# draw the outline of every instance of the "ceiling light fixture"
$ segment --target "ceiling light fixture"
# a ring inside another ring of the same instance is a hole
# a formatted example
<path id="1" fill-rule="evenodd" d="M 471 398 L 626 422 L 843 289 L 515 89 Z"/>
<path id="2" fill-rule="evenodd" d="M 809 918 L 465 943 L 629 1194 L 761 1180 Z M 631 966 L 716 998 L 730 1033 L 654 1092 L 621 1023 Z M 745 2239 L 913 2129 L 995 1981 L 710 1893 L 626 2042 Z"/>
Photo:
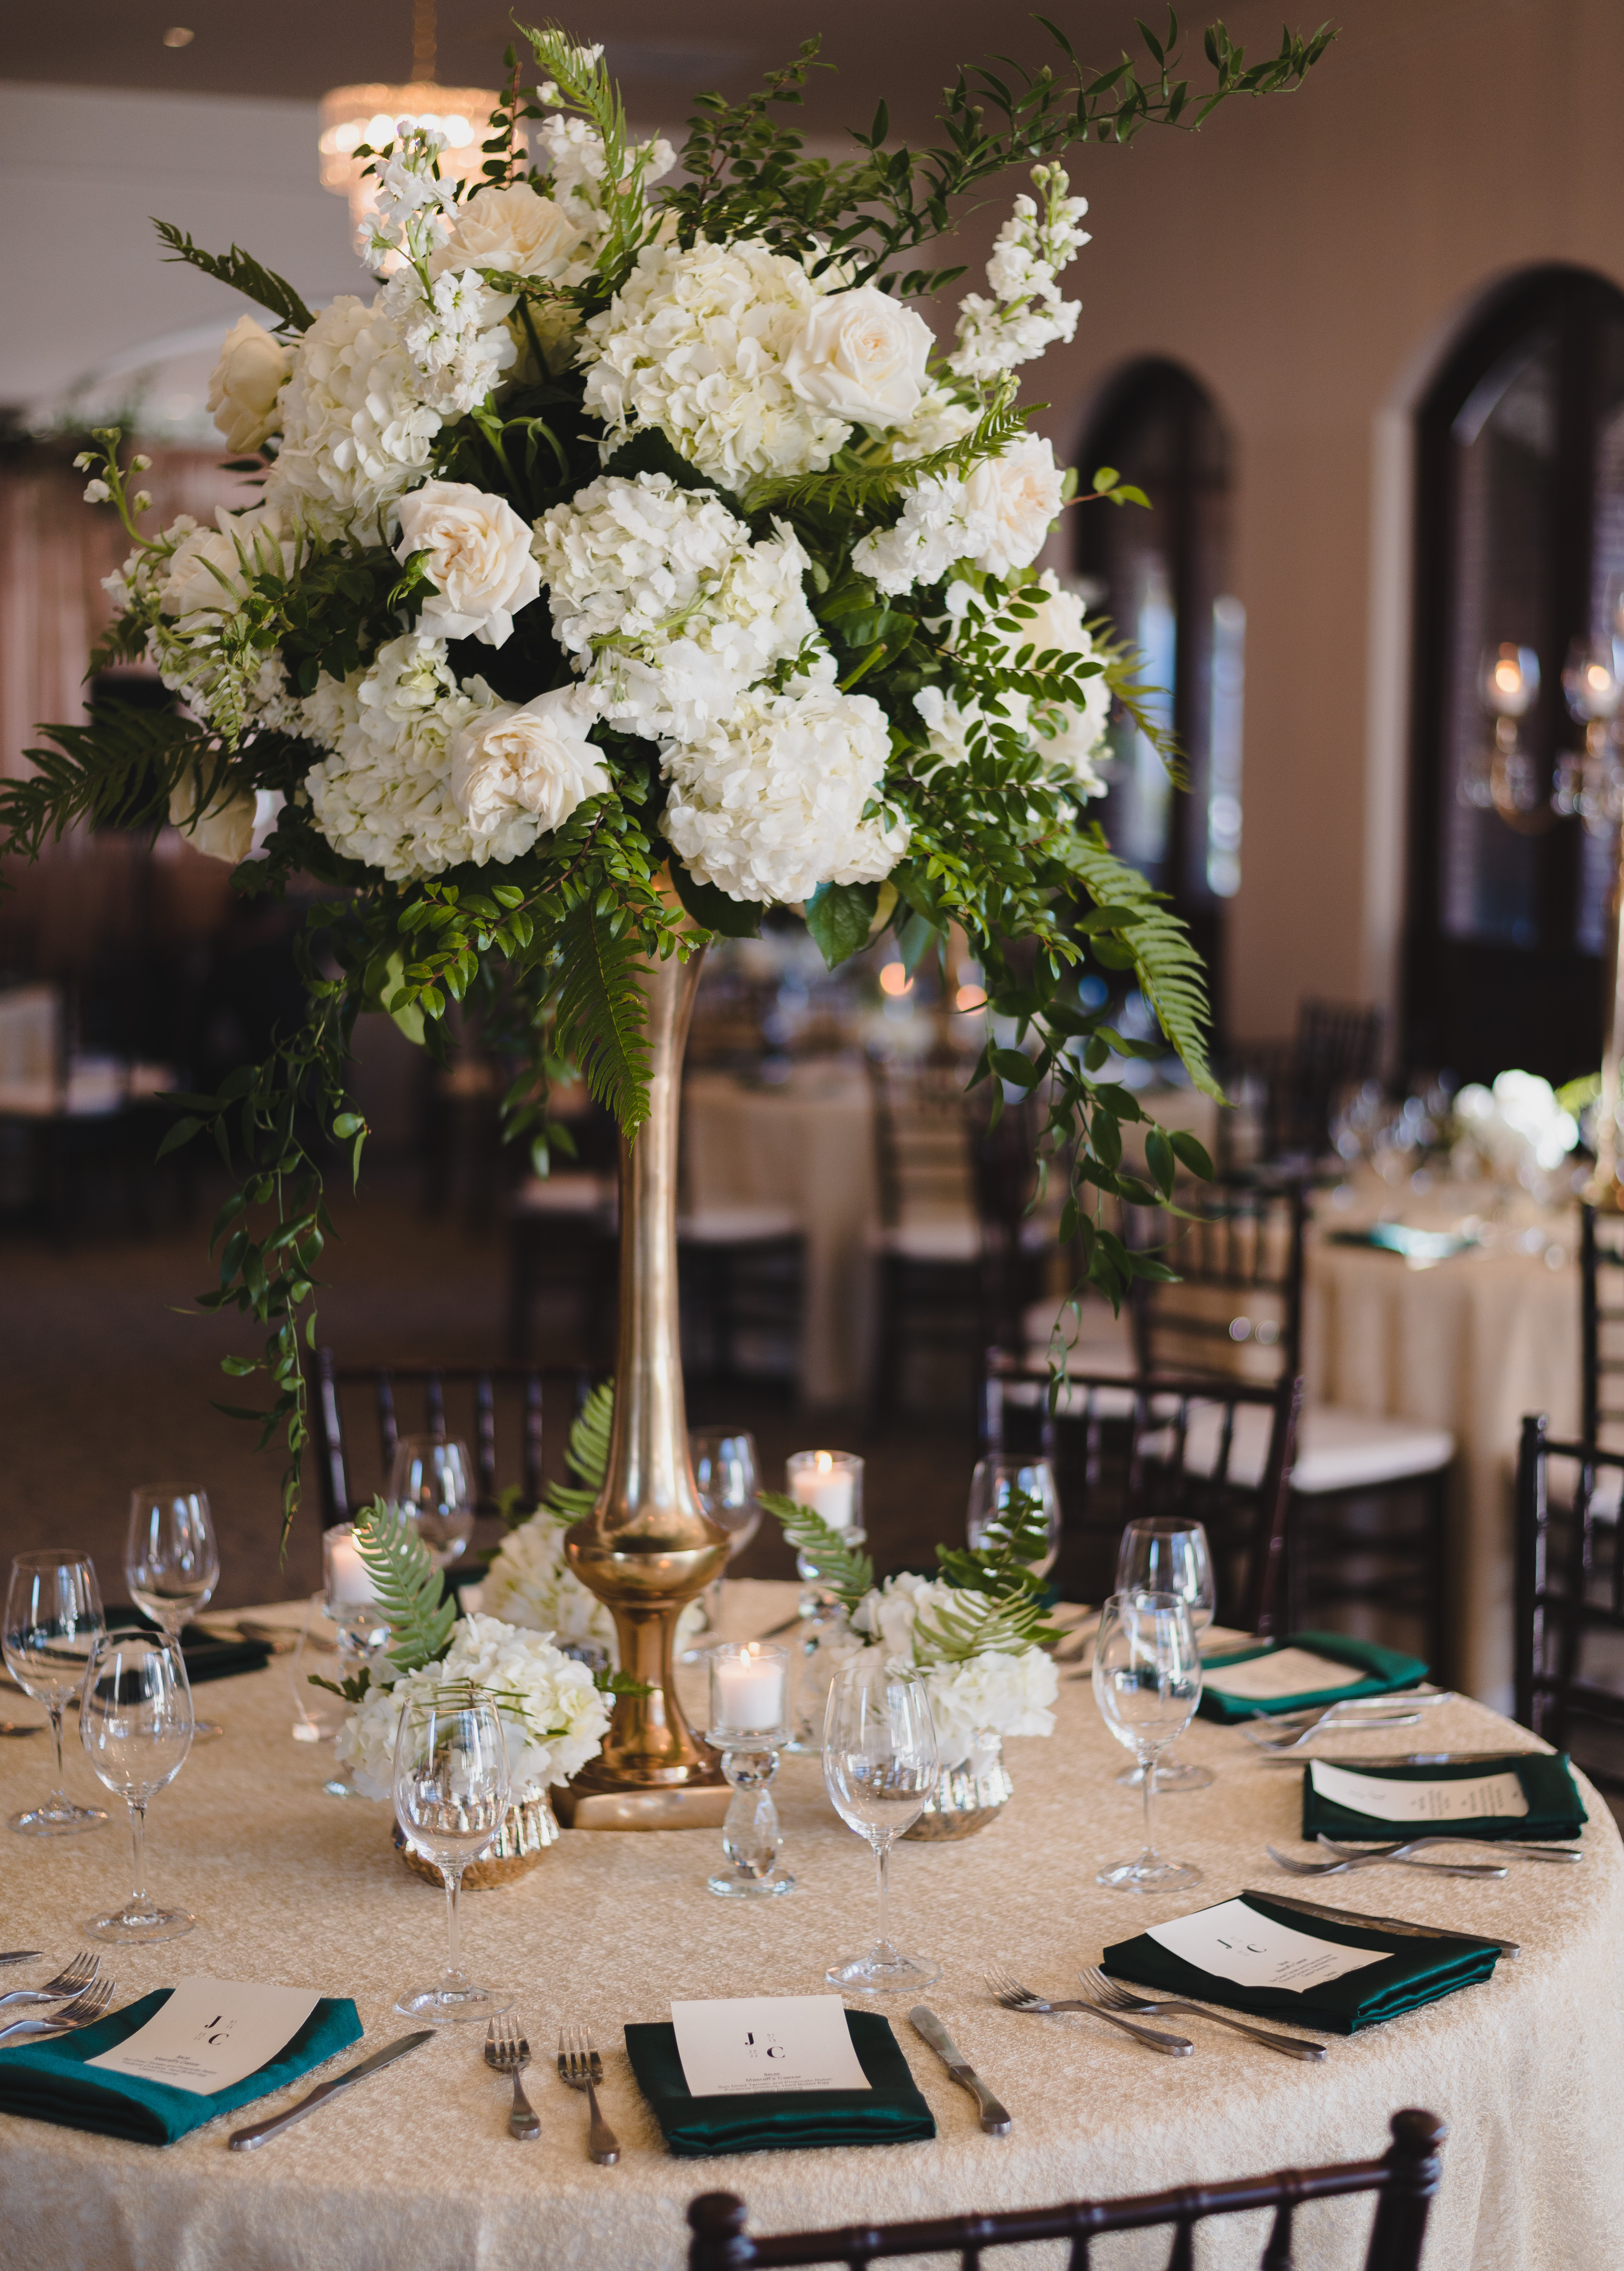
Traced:
<path id="1" fill-rule="evenodd" d="M 194 41 L 195 34 L 191 29 L 179 26 L 168 28 L 161 36 L 163 43 L 168 48 L 179 49 L 187 47 Z"/>
<path id="2" fill-rule="evenodd" d="M 446 139 L 439 161 L 443 177 L 465 179 L 480 175 L 488 118 L 500 99 L 494 91 L 474 88 L 448 88 L 436 83 L 436 0 L 413 0 L 413 78 L 407 84 L 372 83 L 334 88 L 320 105 L 320 175 L 324 187 L 348 197 L 353 221 L 358 229 L 376 205 L 376 182 L 365 169 L 368 161 L 354 155 L 359 145 L 377 146 L 394 140 L 399 122 L 436 128 Z"/>

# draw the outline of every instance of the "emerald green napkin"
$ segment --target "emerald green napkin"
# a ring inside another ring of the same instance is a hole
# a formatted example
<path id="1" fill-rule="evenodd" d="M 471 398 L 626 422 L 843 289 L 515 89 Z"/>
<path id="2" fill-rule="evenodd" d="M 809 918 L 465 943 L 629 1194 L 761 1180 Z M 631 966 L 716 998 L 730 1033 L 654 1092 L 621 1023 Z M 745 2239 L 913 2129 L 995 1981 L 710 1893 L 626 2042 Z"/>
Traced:
<path id="1" fill-rule="evenodd" d="M 168 2144 L 219 2116 L 279 2091 L 361 2038 L 362 2030 L 353 1999 L 324 1998 L 276 2059 L 231 2087 L 211 2096 L 196 2094 L 140 2078 L 87 2066 L 87 2061 L 115 2047 L 139 2029 L 168 1999 L 171 1990 L 160 1990 L 91 2026 L 61 2036 L 26 2041 L 0 2049 L 0 2111 L 159 2146 Z"/>
<path id="2" fill-rule="evenodd" d="M 1230 1699 L 1204 1687 L 1198 1708 L 1201 1716 L 1233 1725 L 1261 1714 L 1270 1716 L 1364 1696 L 1383 1694 L 1413 1686 L 1427 1678 L 1428 1667 L 1424 1661 L 1348 1635 L 1308 1631 L 1292 1634 L 1279 1642 L 1256 1643 L 1203 1659 L 1203 1672 L 1242 1663 L 1286 1647 L 1298 1648 L 1358 1670 L 1364 1675 L 1358 1684 L 1332 1690 L 1312 1691 L 1259 1703 Z"/>
<path id="3" fill-rule="evenodd" d="M 1337 1946 L 1383 1950 L 1390 1959 L 1302 1990 L 1248 1988 L 1217 1977 L 1177 1956 L 1144 1933 L 1106 1949 L 1101 1968 L 1109 1975 L 1171 1995 L 1205 2001 L 1263 2018 L 1347 2035 L 1412 2010 L 1492 1976 L 1499 1952 L 1492 1943 L 1475 1940 L 1412 1938 L 1381 1930 L 1339 1925 L 1278 1906 L 1260 1895 L 1246 1893 L 1237 1896 L 1263 1917 Z"/>
<path id="4" fill-rule="evenodd" d="M 1417 1782 L 1465 1781 L 1514 1772 L 1530 1807 L 1526 1816 L 1501 1815 L 1451 1821 L 1397 1822 L 1357 1812 L 1315 1791 L 1306 1766 L 1303 1779 L 1302 1836 L 1312 1843 L 1322 1832 L 1333 1837 L 1387 1843 L 1420 1835 L 1479 1839 L 1562 1840 L 1578 1836 L 1589 1817 L 1564 1754 L 1528 1753 L 1482 1758 L 1458 1763 L 1343 1769 L 1363 1779 Z"/>
<path id="5" fill-rule="evenodd" d="M 688 2088 L 671 2023 L 629 2023 L 623 2030 L 631 2067 L 674 2155 L 689 2157 L 769 2150 L 910 2141 L 935 2138 L 936 2126 L 887 2020 L 881 2013 L 846 2012 L 853 2048 L 871 2087 L 869 2090 L 840 2089 L 695 2096 Z"/>
<path id="6" fill-rule="evenodd" d="M 242 1638 L 230 1641 L 212 1635 L 197 1626 L 190 1626 L 181 1634 L 181 1649 L 190 1686 L 261 1670 L 274 1653 L 269 1642 Z M 117 1620 L 155 1633 L 161 1627 L 138 1609 L 120 1609 L 115 1612 Z"/>

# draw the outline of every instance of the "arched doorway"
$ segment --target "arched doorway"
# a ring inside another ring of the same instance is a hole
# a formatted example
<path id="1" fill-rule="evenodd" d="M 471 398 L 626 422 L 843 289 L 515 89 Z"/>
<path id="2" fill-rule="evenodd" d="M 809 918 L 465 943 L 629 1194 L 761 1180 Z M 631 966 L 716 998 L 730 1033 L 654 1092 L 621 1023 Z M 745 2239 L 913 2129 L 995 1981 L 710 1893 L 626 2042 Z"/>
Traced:
<path id="1" fill-rule="evenodd" d="M 1404 979 L 1404 1056 L 1410 1069 L 1450 1067 L 1464 1078 L 1487 1078 L 1514 1065 L 1560 1081 L 1596 1068 L 1601 1027 L 1600 970 L 1616 857 L 1617 709 L 1624 665 L 1624 293 L 1593 272 L 1552 264 L 1509 279 L 1479 309 L 1441 367 L 1418 410 L 1410 815 Z"/>

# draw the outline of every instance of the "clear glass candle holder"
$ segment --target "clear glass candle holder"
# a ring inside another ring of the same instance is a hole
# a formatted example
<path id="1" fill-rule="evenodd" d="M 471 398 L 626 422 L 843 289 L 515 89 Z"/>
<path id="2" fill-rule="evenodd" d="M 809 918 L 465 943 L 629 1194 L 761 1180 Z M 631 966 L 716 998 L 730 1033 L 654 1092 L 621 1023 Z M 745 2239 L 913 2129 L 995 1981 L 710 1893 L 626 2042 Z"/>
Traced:
<path id="1" fill-rule="evenodd" d="M 379 1608 L 369 1572 L 366 1568 L 355 1542 L 354 1525 L 346 1522 L 329 1528 L 323 1534 L 324 1585 L 319 1599 L 322 1611 L 337 1629 L 340 1682 L 353 1678 L 381 1658 L 388 1644 L 391 1630 Z M 325 1793 L 340 1798 L 359 1795 L 345 1776 L 337 1773 L 322 1785 Z"/>
<path id="2" fill-rule="evenodd" d="M 863 1460 L 860 1456 L 837 1450 L 808 1450 L 791 1455 L 786 1463 L 787 1494 L 839 1535 L 844 1546 L 860 1546 L 866 1538 L 863 1517 Z M 816 1553 L 801 1550 L 797 1556 L 798 1571 L 804 1583 L 816 1588 L 824 1575 Z M 817 1602 L 802 1602 L 802 1613 L 811 1613 Z"/>
<path id="3" fill-rule="evenodd" d="M 783 1836 L 771 1788 L 778 1768 L 778 1753 L 788 1739 L 789 1649 L 768 1642 L 720 1643 L 709 1651 L 710 1715 L 707 1739 L 719 1752 L 722 1770 L 734 1792 L 722 1832 L 726 1865 L 709 1877 L 708 1888 L 719 1897 L 768 1898 L 793 1889 L 795 1880 L 777 1863 Z"/>

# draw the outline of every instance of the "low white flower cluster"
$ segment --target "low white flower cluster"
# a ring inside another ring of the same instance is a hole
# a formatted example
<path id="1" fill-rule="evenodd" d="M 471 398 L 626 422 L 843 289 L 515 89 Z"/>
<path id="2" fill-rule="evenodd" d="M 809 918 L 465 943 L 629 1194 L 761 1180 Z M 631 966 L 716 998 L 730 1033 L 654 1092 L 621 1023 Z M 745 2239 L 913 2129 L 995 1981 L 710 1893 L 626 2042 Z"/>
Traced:
<path id="1" fill-rule="evenodd" d="M 969 294 L 960 302 L 957 347 L 947 366 L 960 377 L 980 382 L 989 380 L 1042 354 L 1049 345 L 1074 339 L 1081 303 L 1062 299 L 1057 276 L 1090 237 L 1077 226 L 1087 209 L 1086 199 L 1069 197 L 1069 180 L 1062 167 L 1039 165 L 1031 176 L 1044 204 L 1024 195 L 1017 199 L 1014 215 L 1001 228 L 986 270 L 993 299 Z"/>
<path id="2" fill-rule="evenodd" d="M 590 1670 L 568 1657 L 544 1635 L 524 1631 L 488 1613 L 458 1619 L 446 1655 L 436 1663 L 370 1689 L 339 1732 L 335 1757 L 350 1770 L 355 1788 L 364 1796 L 384 1800 L 391 1795 L 394 1751 L 402 1711 L 410 1704 L 429 1701 L 447 1684 L 472 1682 L 500 1701 L 513 1791 L 565 1783 L 598 1753 L 610 1718 L 610 1701 L 595 1687 Z"/>
<path id="3" fill-rule="evenodd" d="M 867 1595 L 852 1617 L 852 1629 L 865 1644 L 883 1647 L 890 1658 L 916 1667 L 923 1676 L 937 1738 L 939 1763 L 944 1769 L 969 1763 L 972 1769 L 990 1747 L 988 1737 L 1048 1736 L 1054 1731 L 1059 1673 L 1052 1658 L 1037 1646 L 1014 1651 L 989 1649 L 961 1660 L 949 1660 L 929 1635 L 935 1615 L 944 1610 L 964 1616 L 989 1605 L 981 1595 L 910 1573 L 901 1573 Z"/>
<path id="4" fill-rule="evenodd" d="M 543 1509 L 510 1532 L 492 1560 L 480 1592 L 484 1612 L 514 1626 L 542 1633 L 566 1642 L 595 1642 L 606 1647 L 611 1666 L 618 1667 L 618 1643 L 613 1619 L 607 1607 L 580 1582 L 563 1557 L 562 1542 L 567 1524 Z M 698 1602 L 688 1604 L 677 1626 L 676 1646 L 684 1648 L 704 1629 L 704 1613 Z"/>

